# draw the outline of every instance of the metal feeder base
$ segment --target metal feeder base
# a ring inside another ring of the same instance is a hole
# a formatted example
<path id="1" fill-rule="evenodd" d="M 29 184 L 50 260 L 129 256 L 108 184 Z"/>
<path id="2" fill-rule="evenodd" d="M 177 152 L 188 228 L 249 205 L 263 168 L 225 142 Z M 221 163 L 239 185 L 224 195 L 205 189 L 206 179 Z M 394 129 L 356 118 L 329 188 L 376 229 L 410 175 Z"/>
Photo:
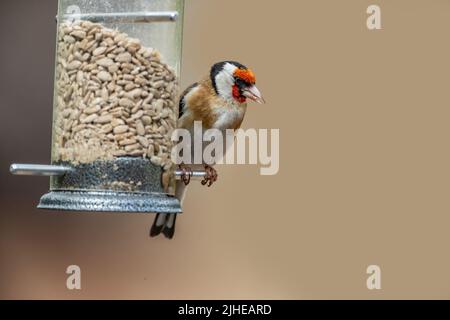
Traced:
<path id="1" fill-rule="evenodd" d="M 53 164 L 62 167 L 71 167 L 66 173 L 52 176 L 51 181 L 51 192 L 42 197 L 38 208 L 65 211 L 106 212 L 151 213 L 181 213 L 182 209 L 179 200 L 165 192 L 162 183 L 162 167 L 153 165 L 148 159 L 124 157 L 109 161 L 96 161 L 92 163 L 74 165 L 64 162 Z"/>
<path id="2" fill-rule="evenodd" d="M 104 212 L 123 212 L 146 213 L 155 213 L 178 214 L 182 212 L 180 202 L 174 197 L 163 194 L 154 194 L 101 191 L 90 192 L 84 191 L 53 191 L 43 196 L 38 206 L 39 209 L 67 211 Z"/>

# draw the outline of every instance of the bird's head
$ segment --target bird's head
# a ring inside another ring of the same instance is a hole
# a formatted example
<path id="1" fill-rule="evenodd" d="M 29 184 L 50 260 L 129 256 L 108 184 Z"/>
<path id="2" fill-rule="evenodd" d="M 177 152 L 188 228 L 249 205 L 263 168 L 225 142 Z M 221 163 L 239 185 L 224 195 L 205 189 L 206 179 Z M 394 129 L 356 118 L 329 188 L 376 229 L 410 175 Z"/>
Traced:
<path id="1" fill-rule="evenodd" d="M 260 92 L 256 86 L 256 79 L 254 73 L 249 69 L 240 63 L 232 61 L 224 61 L 226 62 L 221 62 L 214 65 L 211 70 L 211 80 L 216 93 L 226 100 L 241 103 L 246 103 L 248 99 L 261 104 L 266 103 Z"/>

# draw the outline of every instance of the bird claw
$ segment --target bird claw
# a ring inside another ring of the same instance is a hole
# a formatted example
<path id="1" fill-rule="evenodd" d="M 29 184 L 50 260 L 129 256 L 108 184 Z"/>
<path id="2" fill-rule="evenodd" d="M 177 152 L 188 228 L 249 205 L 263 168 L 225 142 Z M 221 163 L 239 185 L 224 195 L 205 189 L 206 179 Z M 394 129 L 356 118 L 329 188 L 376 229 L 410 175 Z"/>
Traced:
<path id="1" fill-rule="evenodd" d="M 190 184 L 192 176 L 193 176 L 193 172 L 191 168 L 189 167 L 187 167 L 183 164 L 182 163 L 179 167 L 179 168 L 182 172 L 181 179 L 186 186 Z"/>
<path id="2" fill-rule="evenodd" d="M 218 175 L 217 171 L 213 168 L 211 166 L 207 165 L 208 166 L 205 166 L 206 175 L 203 181 L 201 182 L 203 186 L 208 185 L 209 188 L 210 187 L 218 180 Z"/>

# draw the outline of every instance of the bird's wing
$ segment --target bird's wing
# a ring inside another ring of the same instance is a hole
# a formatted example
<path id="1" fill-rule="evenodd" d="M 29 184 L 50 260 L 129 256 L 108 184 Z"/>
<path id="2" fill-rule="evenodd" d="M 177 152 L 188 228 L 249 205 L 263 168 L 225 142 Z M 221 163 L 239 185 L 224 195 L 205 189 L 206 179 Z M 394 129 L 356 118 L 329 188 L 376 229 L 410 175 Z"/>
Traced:
<path id="1" fill-rule="evenodd" d="M 181 119 L 186 112 L 186 104 L 187 106 L 186 96 L 194 89 L 199 85 L 198 83 L 194 83 L 185 90 L 182 94 L 180 98 L 179 107 L 179 118 Z"/>
<path id="2" fill-rule="evenodd" d="M 183 110 L 182 115 L 179 120 L 178 128 L 190 129 L 193 125 L 195 121 L 201 121 L 204 128 L 213 128 L 218 118 L 218 114 L 217 109 L 226 104 L 226 102 L 216 94 L 209 78 L 205 78 L 185 91 L 183 97 L 180 101 L 180 106 Z"/>

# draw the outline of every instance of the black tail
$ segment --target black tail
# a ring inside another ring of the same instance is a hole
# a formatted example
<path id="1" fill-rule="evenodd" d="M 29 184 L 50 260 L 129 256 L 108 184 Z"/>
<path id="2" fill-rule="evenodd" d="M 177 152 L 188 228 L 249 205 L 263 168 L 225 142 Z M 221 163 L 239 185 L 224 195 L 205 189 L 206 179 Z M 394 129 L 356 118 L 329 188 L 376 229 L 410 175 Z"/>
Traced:
<path id="1" fill-rule="evenodd" d="M 157 214 L 150 232 L 150 237 L 155 237 L 163 233 L 165 237 L 169 239 L 173 239 L 175 232 L 175 230 L 177 214 Z"/>

